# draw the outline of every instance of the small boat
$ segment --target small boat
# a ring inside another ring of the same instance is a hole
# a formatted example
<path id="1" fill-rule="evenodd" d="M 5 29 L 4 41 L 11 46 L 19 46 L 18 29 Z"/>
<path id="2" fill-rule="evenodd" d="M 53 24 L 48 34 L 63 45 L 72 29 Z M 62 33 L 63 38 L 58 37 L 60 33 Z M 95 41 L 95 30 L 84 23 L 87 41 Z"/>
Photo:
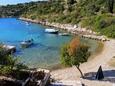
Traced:
<path id="1" fill-rule="evenodd" d="M 57 34 L 58 32 L 58 30 L 52 29 L 45 29 L 45 32 L 48 33 Z"/>
<path id="2" fill-rule="evenodd" d="M 27 48 L 33 44 L 33 39 L 29 39 L 31 40 L 22 41 L 21 44 L 22 49 L 23 48 Z"/>
<path id="3" fill-rule="evenodd" d="M 69 36 L 69 34 L 67 33 L 59 33 L 60 36 Z"/>

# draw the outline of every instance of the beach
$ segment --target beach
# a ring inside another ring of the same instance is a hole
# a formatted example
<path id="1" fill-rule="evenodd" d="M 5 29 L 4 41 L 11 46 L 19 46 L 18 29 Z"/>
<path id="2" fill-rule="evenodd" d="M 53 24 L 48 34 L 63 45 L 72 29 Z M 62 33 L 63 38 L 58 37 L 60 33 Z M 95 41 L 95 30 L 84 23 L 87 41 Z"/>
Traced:
<path id="1" fill-rule="evenodd" d="M 55 23 L 42 22 L 40 21 L 23 18 L 19 18 L 22 20 L 35 23 L 39 23 L 45 25 L 52 26 L 58 28 L 60 28 L 66 30 L 71 33 L 77 35 L 81 35 L 82 37 L 89 38 L 94 40 L 105 41 L 103 42 L 104 46 L 103 51 L 99 54 L 98 54 L 92 59 L 87 62 L 84 63 L 80 65 L 80 67 L 84 74 L 91 73 L 95 73 L 95 75 L 97 71 L 100 66 L 102 66 L 103 71 L 110 71 L 115 69 L 115 68 L 113 68 L 108 65 L 108 61 L 115 56 L 115 41 L 114 39 L 110 39 L 104 36 L 99 36 L 96 34 L 97 33 L 90 30 L 85 29 L 87 28 L 83 28 L 73 25 L 73 26 L 71 25 Z M 105 81 L 101 81 L 85 79 L 80 78 L 80 74 L 76 67 L 74 65 L 73 67 L 61 69 L 55 70 L 54 69 L 51 73 L 51 77 L 56 80 L 59 81 L 79 81 L 83 83 L 87 86 L 112 86 L 113 84 L 112 80 L 113 80 L 112 78 L 108 77 L 106 73 L 104 73 L 105 79 L 106 79 Z M 94 78 L 94 76 L 91 76 L 91 78 Z M 113 77 L 115 77 L 114 75 Z"/>
<path id="2" fill-rule="evenodd" d="M 110 39 L 110 41 L 106 41 L 104 44 L 104 48 L 103 50 L 99 55 L 95 56 L 95 58 L 85 63 L 81 64 L 81 65 L 80 67 L 84 74 L 87 73 L 93 72 L 97 72 L 98 69 L 101 64 L 103 71 L 110 71 L 115 69 L 115 68 L 111 67 L 107 64 L 110 59 L 114 57 L 112 56 L 115 56 L 115 41 L 114 39 Z M 86 86 L 112 86 L 113 84 L 114 83 L 109 80 L 112 79 L 105 74 L 105 78 L 108 80 L 104 81 L 100 81 L 94 80 L 82 79 L 80 78 L 80 74 L 76 67 L 74 65 L 74 67 L 62 69 L 60 70 L 56 70 L 51 72 L 52 78 L 55 78 L 57 80 L 71 80 L 71 81 L 73 80 L 80 81 L 86 84 Z M 114 74 L 114 72 L 110 72 L 112 73 Z M 115 77 L 115 76 L 112 76 L 114 77 Z"/>

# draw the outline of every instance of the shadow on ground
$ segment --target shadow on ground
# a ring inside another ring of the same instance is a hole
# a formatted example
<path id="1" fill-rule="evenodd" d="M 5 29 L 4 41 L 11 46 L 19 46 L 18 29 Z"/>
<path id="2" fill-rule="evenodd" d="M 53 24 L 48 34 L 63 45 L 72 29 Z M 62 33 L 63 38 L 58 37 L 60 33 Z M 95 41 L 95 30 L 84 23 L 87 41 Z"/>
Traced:
<path id="1" fill-rule="evenodd" d="M 105 70 L 103 71 L 104 77 L 104 79 L 102 80 L 98 80 L 101 81 L 108 81 L 114 83 L 115 83 L 115 70 Z M 85 79 L 91 80 L 95 80 L 98 81 L 96 78 L 96 76 L 97 72 L 88 72 L 90 73 L 85 73 L 84 75 Z"/>

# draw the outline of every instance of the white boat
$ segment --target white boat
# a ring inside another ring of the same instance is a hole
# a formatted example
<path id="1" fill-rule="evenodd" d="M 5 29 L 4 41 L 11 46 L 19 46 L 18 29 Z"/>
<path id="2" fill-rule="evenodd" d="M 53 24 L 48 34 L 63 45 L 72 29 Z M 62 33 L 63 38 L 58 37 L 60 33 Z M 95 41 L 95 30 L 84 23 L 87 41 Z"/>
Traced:
<path id="1" fill-rule="evenodd" d="M 58 30 L 52 29 L 45 29 L 46 34 L 47 33 L 51 33 L 56 34 L 58 33 Z"/>
<path id="2" fill-rule="evenodd" d="M 33 44 L 33 39 L 29 39 L 31 40 L 22 41 L 21 44 L 22 49 L 23 48 L 27 48 Z"/>
<path id="3" fill-rule="evenodd" d="M 69 34 L 67 33 L 59 33 L 60 36 L 69 36 Z"/>

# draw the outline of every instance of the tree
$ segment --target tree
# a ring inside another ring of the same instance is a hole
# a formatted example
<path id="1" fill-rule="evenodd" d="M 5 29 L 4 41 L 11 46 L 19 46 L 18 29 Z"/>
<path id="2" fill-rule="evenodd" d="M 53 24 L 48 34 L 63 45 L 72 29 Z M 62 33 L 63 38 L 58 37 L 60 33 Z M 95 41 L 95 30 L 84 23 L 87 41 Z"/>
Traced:
<path id="1" fill-rule="evenodd" d="M 111 13 L 113 13 L 114 4 L 114 0 L 108 0 L 107 5 L 108 3 L 108 11 Z"/>
<path id="2" fill-rule="evenodd" d="M 62 64 L 67 66 L 71 66 L 75 65 L 76 67 L 79 71 L 81 75 L 82 78 L 83 76 L 83 74 L 80 68 L 80 64 L 85 63 L 83 62 L 87 62 L 89 55 L 90 57 L 89 47 L 87 45 L 79 44 L 81 43 L 77 40 L 79 39 L 74 38 L 76 39 L 74 39 L 70 42 L 71 43 L 67 45 L 63 47 L 62 46 L 61 58 L 61 62 Z"/>
<path id="3" fill-rule="evenodd" d="M 69 55 L 68 50 L 69 46 L 68 45 L 64 45 L 61 50 L 61 59 L 60 59 L 62 64 L 65 66 L 71 66 L 70 58 L 71 60 L 70 55 L 70 53 Z"/>
<path id="4" fill-rule="evenodd" d="M 90 57 L 90 52 L 88 51 L 89 49 L 90 48 L 86 45 L 79 45 L 79 47 L 77 49 L 75 54 L 71 57 L 71 61 L 72 65 L 75 65 L 81 74 L 82 78 L 83 76 L 83 74 L 80 68 L 80 64 L 85 63 L 83 62 L 87 62 L 89 55 Z"/>
<path id="5" fill-rule="evenodd" d="M 74 55 L 76 52 L 76 50 L 80 44 L 79 38 L 74 38 L 74 40 L 73 38 L 69 44 L 69 53 L 70 55 Z"/>

